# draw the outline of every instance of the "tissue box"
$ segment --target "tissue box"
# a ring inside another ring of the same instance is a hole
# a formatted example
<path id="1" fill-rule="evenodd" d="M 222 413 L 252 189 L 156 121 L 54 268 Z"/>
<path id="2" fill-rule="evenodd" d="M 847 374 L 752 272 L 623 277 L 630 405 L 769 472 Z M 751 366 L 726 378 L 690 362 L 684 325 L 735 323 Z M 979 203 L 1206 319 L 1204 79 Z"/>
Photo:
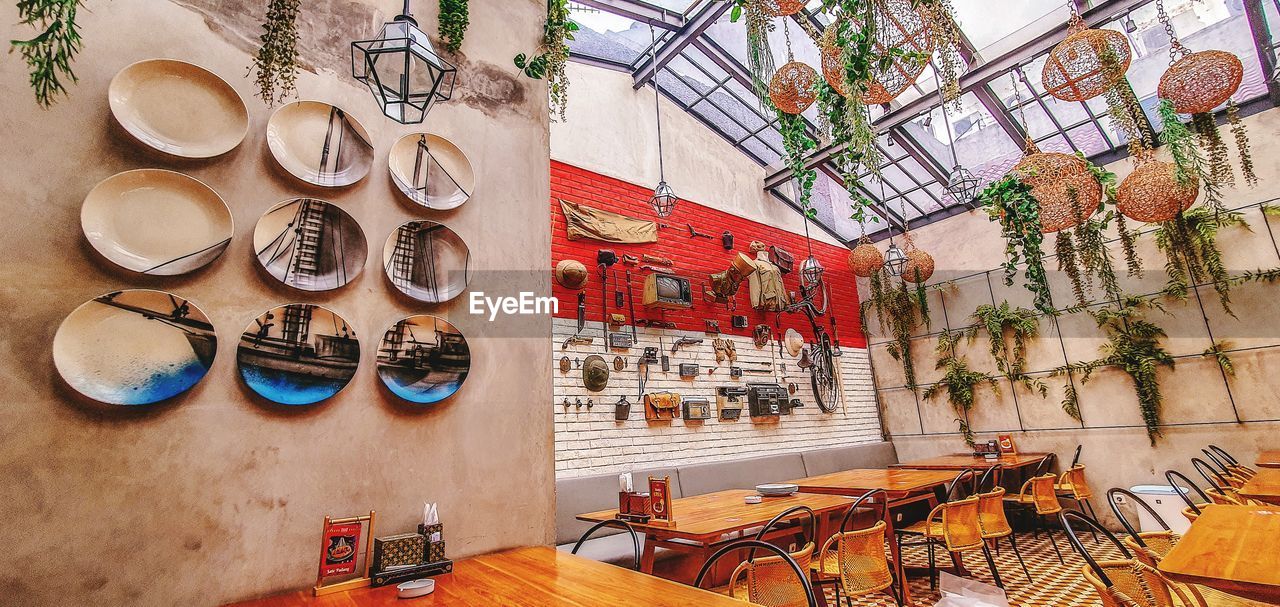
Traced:
<path id="1" fill-rule="evenodd" d="M 418 533 L 426 537 L 428 542 L 442 540 L 443 536 L 443 523 L 437 523 L 429 525 L 419 524 L 418 527 Z M 434 541 L 433 539 L 434 534 L 440 534 Z"/>
<path id="2" fill-rule="evenodd" d="M 407 533 L 397 535 L 374 538 L 374 544 L 372 570 L 377 571 L 383 571 L 393 567 L 422 564 L 425 551 L 426 537 L 416 533 Z"/>
<path id="3" fill-rule="evenodd" d="M 434 563 L 441 562 L 446 560 L 445 553 L 445 541 L 440 541 L 438 542 L 429 542 L 426 546 L 426 553 L 425 555 L 427 563 Z"/>

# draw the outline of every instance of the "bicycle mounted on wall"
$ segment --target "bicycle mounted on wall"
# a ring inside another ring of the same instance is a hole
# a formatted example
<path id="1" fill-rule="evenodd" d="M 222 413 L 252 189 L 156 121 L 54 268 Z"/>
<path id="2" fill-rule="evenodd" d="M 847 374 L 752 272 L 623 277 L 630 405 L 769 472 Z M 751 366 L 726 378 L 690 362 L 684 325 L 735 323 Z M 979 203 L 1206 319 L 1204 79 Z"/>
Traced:
<path id="1" fill-rule="evenodd" d="M 837 360 L 841 355 L 833 310 L 830 318 L 831 334 L 817 321 L 817 317 L 826 316 L 828 311 L 829 297 L 825 281 L 819 278 L 813 285 L 806 285 L 802 279 L 798 296 L 778 314 L 779 320 L 783 314 L 803 313 L 809 322 L 815 339 L 813 343 L 807 345 L 801 356 L 799 366 L 809 370 L 815 400 L 823 413 L 834 413 L 841 404 L 842 394 Z M 820 293 L 821 306 L 814 303 Z"/>

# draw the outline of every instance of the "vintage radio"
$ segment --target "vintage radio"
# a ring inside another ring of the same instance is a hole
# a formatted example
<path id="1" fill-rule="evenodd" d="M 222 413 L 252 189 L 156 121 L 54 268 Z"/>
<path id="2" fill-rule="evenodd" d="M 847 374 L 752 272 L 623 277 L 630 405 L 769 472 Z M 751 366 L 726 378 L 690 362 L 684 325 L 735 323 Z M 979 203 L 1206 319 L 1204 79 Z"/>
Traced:
<path id="1" fill-rule="evenodd" d="M 629 333 L 620 332 L 610 333 L 608 340 L 610 349 L 631 349 L 635 344 L 635 338 Z"/>
<path id="2" fill-rule="evenodd" d="M 668 392 L 659 392 L 644 395 L 645 419 L 650 421 L 659 420 L 669 420 L 678 417 L 681 403 L 680 394 Z"/>
<path id="3" fill-rule="evenodd" d="M 789 396 L 785 388 L 777 384 L 753 383 L 747 385 L 746 389 L 749 408 L 749 412 L 752 417 L 781 415 L 790 412 Z"/>
<path id="4" fill-rule="evenodd" d="M 717 388 L 717 405 L 720 419 L 724 421 L 737 421 L 740 417 L 742 409 L 742 404 L 747 395 L 747 389 L 739 386 L 722 386 Z"/>
<path id="5" fill-rule="evenodd" d="M 679 376 L 683 378 L 693 378 L 699 375 L 699 365 L 696 363 L 680 363 L 678 367 Z"/>
<path id="6" fill-rule="evenodd" d="M 683 398 L 682 405 L 683 420 L 706 420 L 712 417 L 711 405 L 708 399 L 699 397 Z"/>
<path id="7" fill-rule="evenodd" d="M 677 276 L 653 273 L 647 276 L 644 283 L 642 302 L 644 306 L 671 309 L 683 309 L 692 307 L 692 291 L 689 279 Z"/>

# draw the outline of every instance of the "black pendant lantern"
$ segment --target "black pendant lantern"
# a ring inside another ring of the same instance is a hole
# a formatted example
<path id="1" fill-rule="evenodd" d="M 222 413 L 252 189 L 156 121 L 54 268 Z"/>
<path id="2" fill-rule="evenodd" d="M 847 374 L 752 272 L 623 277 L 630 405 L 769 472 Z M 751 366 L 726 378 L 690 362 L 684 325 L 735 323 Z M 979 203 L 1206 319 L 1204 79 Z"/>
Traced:
<path id="1" fill-rule="evenodd" d="M 658 217 L 666 217 L 670 216 L 678 199 L 671 187 L 664 181 L 660 181 L 653 194 L 650 203 L 655 212 Z"/>
<path id="2" fill-rule="evenodd" d="M 436 53 L 427 35 L 417 27 L 417 23 L 409 13 L 409 0 L 405 0 L 402 14 L 395 17 L 392 22 L 385 23 L 376 39 L 352 42 L 352 61 L 353 77 L 368 86 L 386 116 L 403 124 L 420 124 L 436 102 L 447 100 L 451 97 L 456 75 L 456 68 Z"/>
<path id="3" fill-rule="evenodd" d="M 945 187 L 956 202 L 963 204 L 970 204 L 979 194 L 981 182 L 967 169 L 957 163 L 951 173 Z"/>
<path id="4" fill-rule="evenodd" d="M 905 254 L 895 243 L 891 242 L 884 256 L 884 265 L 890 275 L 895 277 L 901 276 L 907 261 Z"/>
<path id="5" fill-rule="evenodd" d="M 660 183 L 654 188 L 654 193 L 650 200 L 651 206 L 658 217 L 663 218 L 671 215 L 678 199 L 673 190 L 666 182 L 663 159 L 661 120 L 659 101 L 660 88 L 656 70 L 652 78 L 655 91 L 655 115 L 657 127 L 658 150 L 660 174 Z M 652 24 L 650 24 L 651 38 L 651 56 L 656 66 L 656 37 Z"/>
<path id="6" fill-rule="evenodd" d="M 802 284 L 807 287 L 812 288 L 821 284 L 824 271 L 824 268 L 812 253 L 801 263 L 801 276 Z"/>

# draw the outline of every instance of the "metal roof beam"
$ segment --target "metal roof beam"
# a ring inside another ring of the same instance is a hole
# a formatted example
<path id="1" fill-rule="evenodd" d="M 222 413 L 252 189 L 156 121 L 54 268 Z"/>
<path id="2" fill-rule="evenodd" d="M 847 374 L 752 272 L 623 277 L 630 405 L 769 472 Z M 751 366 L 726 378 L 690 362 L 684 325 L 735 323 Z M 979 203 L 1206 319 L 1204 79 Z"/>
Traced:
<path id="1" fill-rule="evenodd" d="M 673 35 L 673 37 L 656 52 L 656 63 L 653 57 L 646 57 L 638 66 L 633 75 L 634 79 L 633 87 L 638 89 L 647 83 L 657 71 L 679 55 L 690 44 L 733 7 L 733 2 L 711 2 L 695 15 L 686 20 L 685 26 Z"/>
<path id="2" fill-rule="evenodd" d="M 639 0 L 571 0 L 575 4 L 595 9 L 667 30 L 678 31 L 685 26 L 685 17 L 680 13 Z"/>

